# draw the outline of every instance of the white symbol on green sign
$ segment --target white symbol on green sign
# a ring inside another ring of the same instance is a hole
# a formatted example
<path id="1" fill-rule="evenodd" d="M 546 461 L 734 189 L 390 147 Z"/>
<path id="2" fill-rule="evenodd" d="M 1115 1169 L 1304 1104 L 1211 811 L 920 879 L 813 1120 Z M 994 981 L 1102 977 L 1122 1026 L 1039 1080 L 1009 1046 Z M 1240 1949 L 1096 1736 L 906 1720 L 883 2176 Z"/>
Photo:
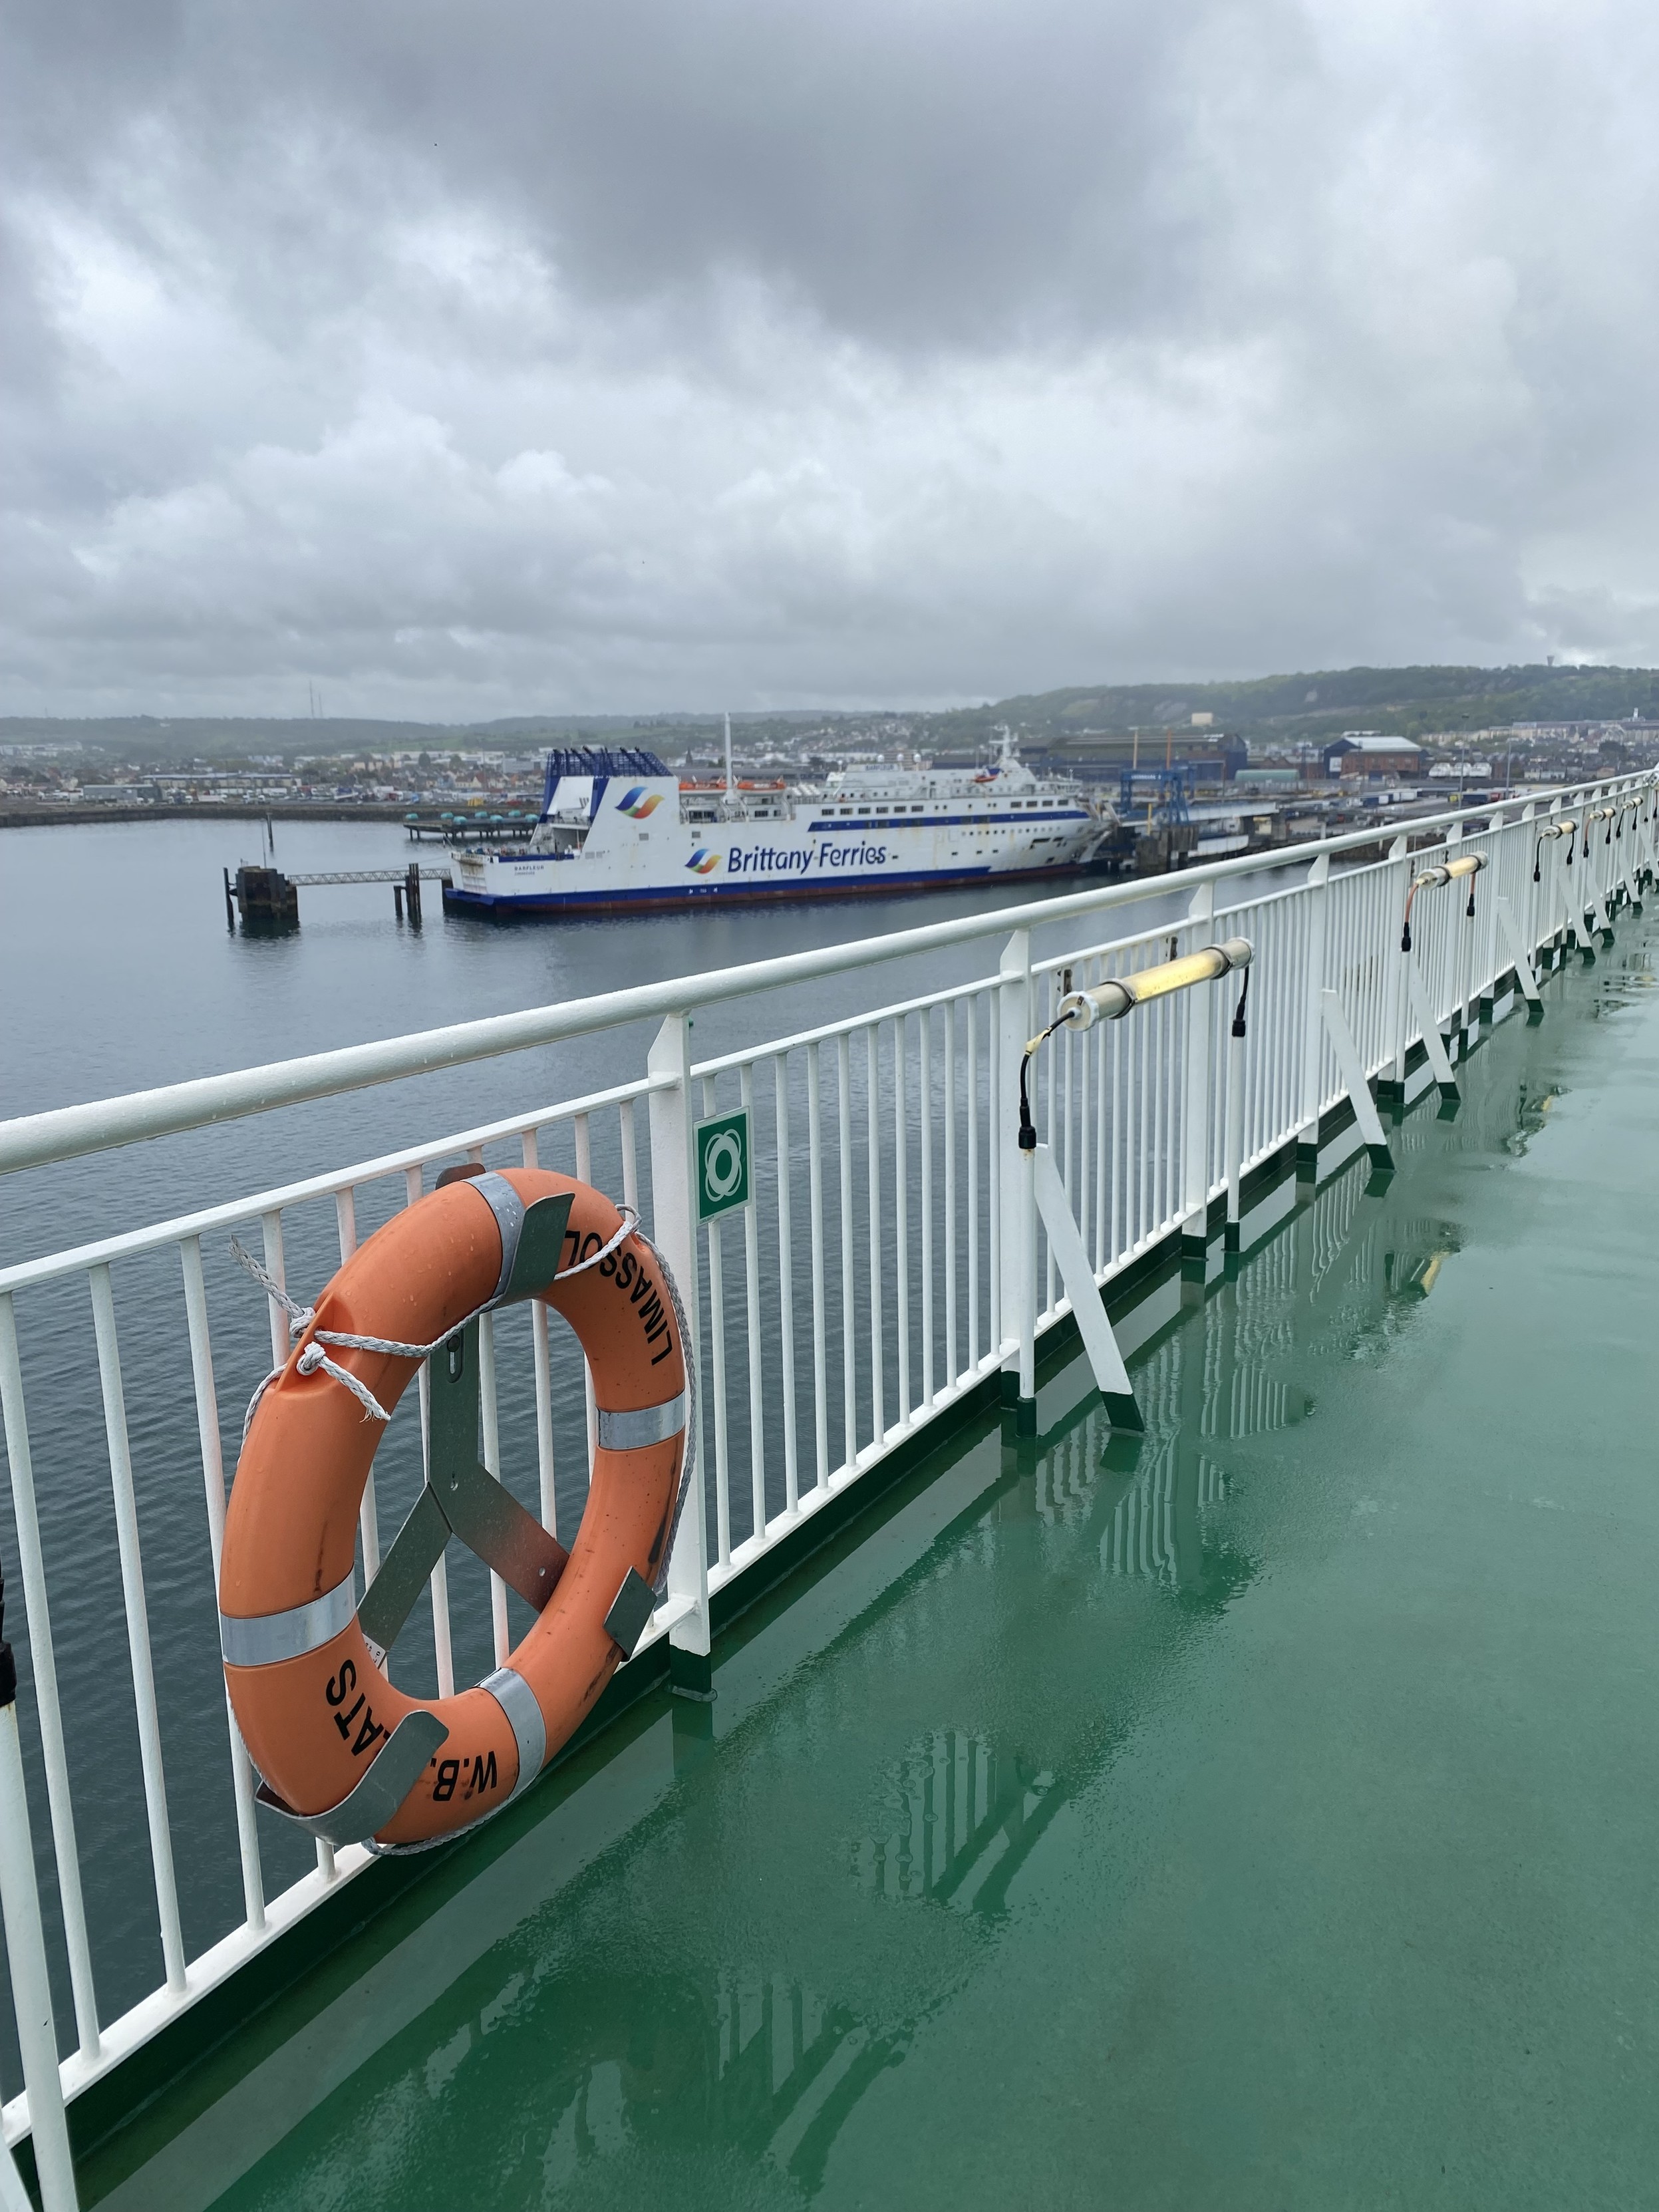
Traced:
<path id="1" fill-rule="evenodd" d="M 744 1110 L 698 1122 L 695 1133 L 699 1219 L 705 1221 L 750 1204 L 750 1194 L 749 1121 Z"/>

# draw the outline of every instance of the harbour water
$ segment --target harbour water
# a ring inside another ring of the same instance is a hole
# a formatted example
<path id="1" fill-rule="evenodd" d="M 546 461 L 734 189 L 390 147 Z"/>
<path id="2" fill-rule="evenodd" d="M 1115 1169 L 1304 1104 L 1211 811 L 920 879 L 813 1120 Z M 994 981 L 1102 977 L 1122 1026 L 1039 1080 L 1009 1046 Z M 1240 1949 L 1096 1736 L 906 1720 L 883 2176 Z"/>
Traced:
<path id="1" fill-rule="evenodd" d="M 681 915 L 503 925 L 441 914 L 434 885 L 422 930 L 396 921 L 386 884 L 302 890 L 301 929 L 273 937 L 227 932 L 220 869 L 259 854 L 258 823 L 173 822 L 6 831 L 0 843 L 0 939 L 10 950 L 0 974 L 0 1117 L 681 975 L 695 974 L 1018 902 L 1029 890 L 996 887 Z M 0 1192 L 0 1262 L 340 1163 L 638 1074 L 647 1038 L 622 1030 L 500 1065 L 465 1067 L 131 1150 L 51 1177 L 14 1176 Z M 276 828 L 277 863 L 293 872 L 405 866 L 412 849 L 397 824 L 282 823 Z M 738 1021 L 777 1036 L 870 1002 L 860 981 L 846 977 L 751 1000 L 739 1012 L 698 1018 L 698 1055 L 743 1043 Z M 995 969 L 990 941 L 890 966 L 882 990 L 892 999 Z M 1185 903 L 1168 888 L 1136 904 L 1145 926 Z"/>
<path id="2" fill-rule="evenodd" d="M 720 1646 L 712 1710 L 652 1698 L 264 2023 L 258 2057 L 113 2203 L 239 2212 L 447 2212 L 451 2206 L 941 2207 L 1516 2208 L 1643 2203 L 1659 2148 L 1651 1716 L 1659 1688 L 1659 1517 L 1651 1479 L 1646 1347 L 1659 1323 L 1650 1129 L 1659 1046 L 1649 920 L 1626 919 L 1618 949 L 1550 987 L 1545 1024 L 1505 1022 L 1469 1065 L 1455 1118 L 1422 1103 L 1394 1133 L 1401 1171 L 1379 1191 L 1354 1164 L 1133 1363 L 1148 1437 L 1108 1443 L 1078 1364 L 1044 1380 L 1037 1444 L 1023 1461 L 985 1429 L 890 1494 L 878 1526 L 801 1573 Z"/>

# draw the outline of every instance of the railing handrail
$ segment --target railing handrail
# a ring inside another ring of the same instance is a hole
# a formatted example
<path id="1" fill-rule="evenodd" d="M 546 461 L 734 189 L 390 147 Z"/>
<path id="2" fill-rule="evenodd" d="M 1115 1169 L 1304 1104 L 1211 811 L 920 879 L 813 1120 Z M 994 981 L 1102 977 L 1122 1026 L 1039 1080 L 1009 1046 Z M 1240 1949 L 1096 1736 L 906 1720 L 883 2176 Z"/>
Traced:
<path id="1" fill-rule="evenodd" d="M 329 1197 L 430 1163 L 435 1152 L 468 1152 L 550 1124 L 574 1120 L 613 1104 L 648 1097 L 664 1081 L 648 1075 L 635 1081 L 402 1147 L 398 1151 L 320 1175 L 310 1176 L 73 1247 L 0 1267 L 0 1297 L 115 1261 L 173 1246 L 222 1228 L 233 1228 L 274 1211 Z"/>
<path id="2" fill-rule="evenodd" d="M 705 1006 L 730 999 L 1018 930 L 1029 930 L 1152 896 L 1163 884 L 1188 886 L 1310 862 L 1316 857 L 1377 844 L 1382 838 L 1503 815 L 1512 805 L 1549 805 L 1560 797 L 1638 779 L 1650 770 L 1521 793 L 1478 809 L 1455 808 L 1284 848 L 1280 853 L 1239 854 L 1182 871 L 1178 878 L 1133 878 L 1076 893 L 690 976 L 309 1054 L 0 1121 L 0 1174 L 36 1167 L 410 1077 Z"/>

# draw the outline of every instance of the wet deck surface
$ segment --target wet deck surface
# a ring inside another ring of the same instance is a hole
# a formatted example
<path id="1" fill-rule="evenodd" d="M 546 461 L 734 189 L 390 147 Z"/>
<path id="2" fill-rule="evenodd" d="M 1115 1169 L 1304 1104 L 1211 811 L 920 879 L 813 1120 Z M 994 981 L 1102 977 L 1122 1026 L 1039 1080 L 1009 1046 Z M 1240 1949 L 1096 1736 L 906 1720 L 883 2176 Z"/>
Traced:
<path id="1" fill-rule="evenodd" d="M 1376 1195 L 1356 1170 L 1326 1189 L 1134 1364 L 1149 1437 L 1108 1449 L 1076 1368 L 1044 1386 L 1042 1443 L 1023 1467 L 981 1433 L 939 1480 L 895 1492 L 876 1538 L 843 1549 L 724 1645 L 713 1712 L 659 1699 L 533 1800 L 520 1831 L 438 1877 L 264 2025 L 263 2061 L 112 2200 L 252 2212 L 416 2212 L 416 2208 L 860 2206 L 1587 2208 L 1650 2203 L 1659 2160 L 1659 1854 L 1655 1849 L 1659 1543 L 1650 1378 L 1659 1297 L 1659 1012 L 1638 919 L 1612 953 L 1550 987 L 1545 1024 L 1506 1022 L 1472 1061 L 1455 1121 L 1419 1106 L 1397 1134 L 1401 1172 Z"/>

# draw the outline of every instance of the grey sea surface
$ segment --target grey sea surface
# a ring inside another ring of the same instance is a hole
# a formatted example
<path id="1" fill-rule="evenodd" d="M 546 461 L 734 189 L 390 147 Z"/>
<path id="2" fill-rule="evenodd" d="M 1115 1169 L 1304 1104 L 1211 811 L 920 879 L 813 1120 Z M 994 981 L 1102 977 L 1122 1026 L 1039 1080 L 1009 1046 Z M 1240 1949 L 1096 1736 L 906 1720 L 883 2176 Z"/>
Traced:
<path id="1" fill-rule="evenodd" d="M 220 869 L 259 857 L 259 823 L 204 820 L 9 830 L 0 836 L 0 1119 L 410 1031 L 884 934 L 1086 887 L 1086 878 L 860 898 L 624 917 L 500 923 L 443 915 L 436 884 L 427 885 L 423 928 L 396 921 L 390 885 L 320 887 L 301 891 L 301 927 L 283 936 L 228 932 Z M 0 1265 L 221 1200 L 640 1075 L 650 1034 L 640 1025 L 189 1133 L 0 1183 Z M 700 1058 L 995 970 L 997 939 L 747 998 L 696 1018 Z M 276 860 L 292 873 L 444 862 L 441 848 L 411 846 L 396 823 L 278 823 Z M 1181 887 L 1164 884 L 1098 933 L 1115 935 L 1185 909 Z"/>

